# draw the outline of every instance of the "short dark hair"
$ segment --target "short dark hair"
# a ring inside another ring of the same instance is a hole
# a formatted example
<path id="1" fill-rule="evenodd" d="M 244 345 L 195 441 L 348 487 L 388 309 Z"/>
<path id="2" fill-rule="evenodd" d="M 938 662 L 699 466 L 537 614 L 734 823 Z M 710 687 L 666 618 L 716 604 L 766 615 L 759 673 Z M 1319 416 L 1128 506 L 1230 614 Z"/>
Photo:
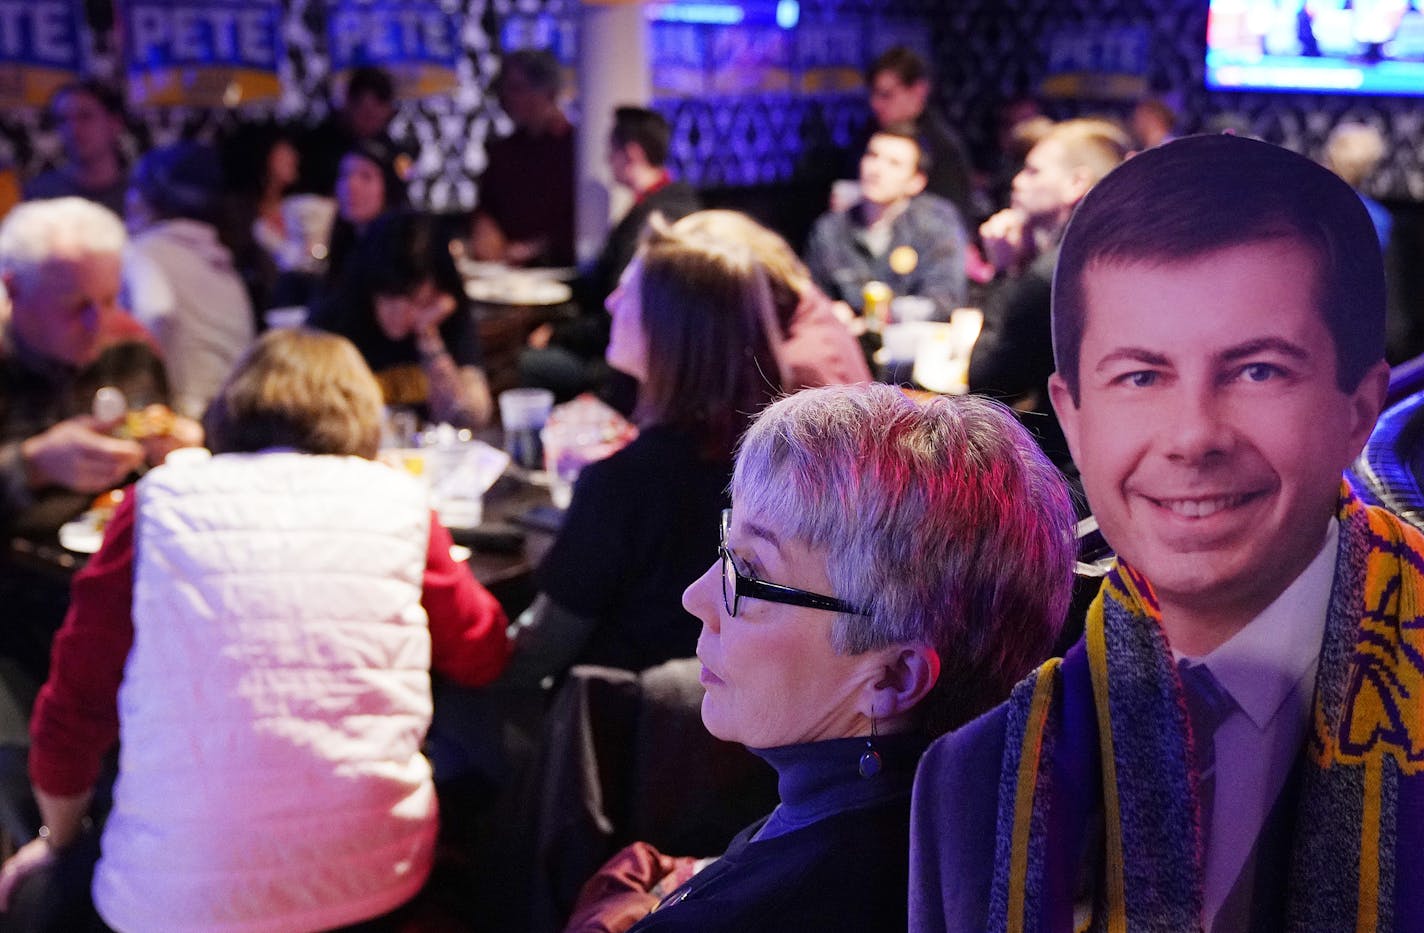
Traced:
<path id="1" fill-rule="evenodd" d="M 439 290 L 461 299 L 464 294 L 462 280 L 450 251 L 448 236 L 442 236 L 442 227 L 432 215 L 412 210 L 399 210 L 385 213 L 372 222 L 361 238 L 353 255 L 353 276 L 364 297 L 406 295 L 428 280 Z"/>
<path id="2" fill-rule="evenodd" d="M 112 116 L 122 119 L 125 115 L 125 105 L 122 93 L 112 85 L 94 78 L 86 78 L 65 83 L 54 91 L 49 100 L 50 110 L 64 96 L 75 93 L 82 93 L 94 99 Z"/>
<path id="3" fill-rule="evenodd" d="M 153 149 L 141 157 L 131 176 L 130 186 L 137 191 L 156 219 L 163 220 L 183 218 L 214 224 L 218 221 L 219 200 L 224 189 L 224 177 L 221 162 L 216 151 L 208 146 L 193 141 L 185 141 Z"/>
<path id="4" fill-rule="evenodd" d="M 904 45 L 896 45 L 884 51 L 871 62 L 866 71 L 866 84 L 872 84 L 878 75 L 885 72 L 892 72 L 900 82 L 906 86 L 922 81 L 929 81 L 932 75 L 929 65 L 919 53 Z"/>
<path id="5" fill-rule="evenodd" d="M 402 166 L 408 159 L 392 145 L 378 137 L 358 140 L 352 143 L 342 155 L 343 160 L 347 155 L 354 155 L 364 159 L 377 167 L 381 174 L 383 182 L 383 211 L 401 208 L 408 204 L 408 194 Z"/>
<path id="6" fill-rule="evenodd" d="M 657 111 L 639 107 L 626 106 L 615 109 L 614 123 L 611 135 L 615 145 L 621 148 L 631 143 L 637 144 L 643 151 L 650 165 L 657 167 L 665 166 L 669 148 L 671 131 L 666 119 Z"/>
<path id="7" fill-rule="evenodd" d="M 494 87 L 497 94 L 502 79 L 511 70 L 516 70 L 535 88 L 544 92 L 551 97 L 556 97 L 561 90 L 563 79 L 561 66 L 553 53 L 545 49 L 519 49 L 505 54 L 502 58 L 499 75 L 495 78 Z"/>
<path id="8" fill-rule="evenodd" d="M 1385 282 L 1378 239 L 1360 198 L 1337 176 L 1307 158 L 1274 145 L 1240 136 L 1189 136 L 1136 155 L 1105 176 L 1079 204 L 1065 232 L 1055 273 L 1051 303 L 1055 364 L 1077 404 L 1079 396 L 1079 358 L 1087 311 L 1083 277 L 1094 262 L 1184 263 L 1230 247 L 1279 239 L 1292 240 L 1310 249 L 1317 259 L 1316 302 L 1335 344 L 1338 388 L 1347 392 L 1357 388 L 1369 368 L 1384 357 Z"/>
<path id="9" fill-rule="evenodd" d="M 279 328 L 266 333 L 245 352 L 206 411 L 203 419 L 207 442 L 214 453 L 254 452 L 273 447 L 288 447 L 308 453 L 358 456 L 373 460 L 379 448 L 383 407 L 381 389 L 356 347 L 345 337 L 316 330 Z"/>
<path id="10" fill-rule="evenodd" d="M 906 140 L 914 144 L 917 148 L 916 171 L 928 177 L 933 169 L 933 157 L 926 140 L 913 123 L 897 122 L 873 130 L 869 137 L 884 136 Z M 869 140 L 867 140 L 867 150 L 869 145 Z"/>
<path id="11" fill-rule="evenodd" d="M 353 68 L 346 84 L 345 99 L 348 103 L 358 97 L 364 95 L 371 95 L 381 102 L 388 104 L 393 103 L 395 98 L 394 82 L 390 73 L 384 69 L 376 66 L 365 65 Z"/>

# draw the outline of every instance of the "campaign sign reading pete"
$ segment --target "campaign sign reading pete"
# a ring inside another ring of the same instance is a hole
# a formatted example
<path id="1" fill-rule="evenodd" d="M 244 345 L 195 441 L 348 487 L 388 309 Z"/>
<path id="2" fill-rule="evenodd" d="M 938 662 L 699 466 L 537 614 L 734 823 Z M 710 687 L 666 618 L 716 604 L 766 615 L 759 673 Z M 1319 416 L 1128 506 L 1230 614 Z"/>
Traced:
<path id="1" fill-rule="evenodd" d="M 279 0 L 135 0 L 118 5 L 124 31 L 129 83 L 129 102 L 138 105 L 234 106 L 264 100 L 275 100 L 279 95 L 278 63 L 282 52 L 280 33 L 282 10 Z"/>

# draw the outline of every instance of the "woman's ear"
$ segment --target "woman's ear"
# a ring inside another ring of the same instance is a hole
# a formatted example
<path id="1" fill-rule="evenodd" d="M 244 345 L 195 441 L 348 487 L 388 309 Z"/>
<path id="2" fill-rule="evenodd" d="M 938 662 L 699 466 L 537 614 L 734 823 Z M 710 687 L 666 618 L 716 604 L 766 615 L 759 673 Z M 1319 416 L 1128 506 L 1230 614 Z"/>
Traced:
<path id="1" fill-rule="evenodd" d="M 941 666 L 937 651 L 928 645 L 898 645 L 881 652 L 883 660 L 879 678 L 871 682 L 865 692 L 865 708 L 861 711 L 868 717 L 873 716 L 881 725 L 906 715 L 922 701 L 938 680 Z"/>

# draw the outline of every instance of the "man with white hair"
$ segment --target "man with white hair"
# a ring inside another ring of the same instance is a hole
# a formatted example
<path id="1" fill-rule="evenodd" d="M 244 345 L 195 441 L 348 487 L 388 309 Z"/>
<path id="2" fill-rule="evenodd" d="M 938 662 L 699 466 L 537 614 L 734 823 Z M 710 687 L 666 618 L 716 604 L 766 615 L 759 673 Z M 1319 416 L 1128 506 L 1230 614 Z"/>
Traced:
<path id="1" fill-rule="evenodd" d="M 0 530 L 7 545 L 0 557 L 0 601 L 12 609 L 12 623 L 0 629 L 0 653 L 43 675 L 48 653 L 48 639 L 60 622 L 67 599 L 67 580 L 42 578 L 15 560 L 8 543 L 14 538 L 43 539 L 55 535 L 60 525 L 85 511 L 95 494 L 115 488 L 144 463 L 157 463 L 175 444 L 196 442 L 202 436 L 195 423 L 152 409 L 149 422 L 159 427 L 155 438 L 118 437 L 113 419 L 101 423 L 92 413 L 95 392 L 108 385 L 122 390 L 130 410 L 166 402 L 167 388 L 162 364 L 152 346 L 139 338 L 145 333 L 119 308 L 121 257 L 127 238 L 121 221 L 106 208 L 77 197 L 22 203 L 0 224 L 0 278 L 11 307 L 0 323 Z"/>

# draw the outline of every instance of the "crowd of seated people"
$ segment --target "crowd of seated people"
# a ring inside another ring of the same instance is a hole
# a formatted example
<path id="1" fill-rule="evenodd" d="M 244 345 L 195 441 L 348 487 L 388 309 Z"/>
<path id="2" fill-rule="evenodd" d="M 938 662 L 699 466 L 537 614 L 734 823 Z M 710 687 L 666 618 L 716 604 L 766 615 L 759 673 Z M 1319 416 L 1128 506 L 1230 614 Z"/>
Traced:
<path id="1" fill-rule="evenodd" d="M 430 669 L 474 687 L 494 680 L 506 657 L 505 618 L 498 604 L 450 555 L 451 537 L 434 519 L 421 484 L 408 474 L 374 463 L 382 430 L 382 392 L 353 346 L 341 337 L 283 328 L 268 333 L 243 356 L 206 412 L 206 442 L 214 456 L 173 461 L 149 473 L 117 509 L 99 551 L 75 578 L 73 599 L 34 712 L 30 772 L 45 831 L 9 859 L 0 884 L 12 921 L 45 929 L 87 929 L 88 869 L 93 871 L 94 909 L 116 929 L 325 929 L 373 919 L 401 907 L 421 889 L 434 861 L 437 810 L 430 765 L 420 751 L 431 717 Z M 105 753 L 123 737 L 99 852 L 87 820 Z M 48 885 L 9 894 L 34 873 L 54 876 Z"/>
<path id="2" fill-rule="evenodd" d="M 598 257 L 574 285 L 579 314 L 573 319 L 544 325 L 529 336 L 529 349 L 519 360 L 523 384 L 551 388 L 561 401 L 585 391 L 594 391 L 613 402 L 618 401 L 615 377 L 604 359 L 609 337 L 609 318 L 604 305 L 638 248 L 644 230 L 655 213 L 671 223 L 701 207 L 694 188 L 673 178 L 667 167 L 671 130 L 664 116 L 647 108 L 621 107 L 616 110 L 608 147 L 608 167 L 614 182 L 630 191 L 635 202 L 610 230 Z"/>
<path id="3" fill-rule="evenodd" d="M 639 436 L 632 444 L 581 472 L 560 535 L 535 576 L 542 594 L 521 621 L 510 676 L 536 681 L 580 662 L 637 670 L 693 653 L 696 629 L 679 609 L 680 595 L 714 553 L 711 538 L 726 500 L 732 450 L 750 414 L 790 386 L 783 375 L 777 347 L 786 339 L 773 307 L 767 272 L 747 243 L 720 235 L 693 214 L 670 226 L 656 225 L 607 302 L 612 319 L 607 362 L 637 380 Z"/>
<path id="4" fill-rule="evenodd" d="M 694 700 L 711 737 L 748 748 L 776 771 L 780 805 L 709 852 L 666 852 L 635 842 L 590 879 L 568 923 L 571 930 L 1068 928 L 1261 929 L 1412 928 L 1424 874 L 1414 855 L 1424 711 L 1412 608 L 1424 538 L 1356 501 L 1339 476 L 1370 431 L 1382 397 L 1383 247 L 1389 211 L 1361 192 L 1382 154 L 1377 132 L 1343 124 L 1316 163 L 1245 137 L 1176 137 L 1175 114 L 1149 99 L 1127 120 L 1005 111 L 1002 159 L 976 176 L 918 55 L 892 48 L 867 71 L 867 132 L 854 148 L 855 198 L 830 198 L 802 251 L 744 213 L 713 209 L 672 171 L 672 128 L 655 109 L 618 107 L 607 149 L 611 178 L 635 197 L 595 260 L 578 271 L 568 318 L 524 333 L 521 378 L 570 396 L 593 389 L 632 417 L 637 439 L 582 472 L 527 600 L 507 611 L 457 561 L 419 483 L 373 460 L 383 416 L 484 431 L 495 420 L 480 315 L 462 280 L 461 256 L 516 266 L 573 266 L 574 127 L 561 108 L 559 63 L 543 51 L 506 54 L 493 90 L 512 133 L 491 143 L 473 214 L 444 219 L 411 204 L 391 76 L 358 68 L 328 119 L 310 131 L 268 123 L 130 154 L 119 99 L 92 82 L 61 87 L 51 104 L 62 156 L 0 225 L 0 529 L 5 541 L 44 538 L 105 494 L 114 510 L 99 550 L 72 579 L 0 554 L 0 600 L 16 621 L 0 627 L 0 829 L 17 850 L 0 870 L 1 929 L 417 930 L 437 854 L 431 732 L 447 682 L 486 715 L 485 697 L 526 689 L 552 708 L 576 664 L 643 672 L 677 658 L 701 660 Z M 870 285 L 928 300 L 935 322 L 974 302 L 984 313 L 961 400 L 881 384 L 864 313 Z M 1076 514 L 1093 513 L 1120 559 L 1086 617 L 1067 619 Z M 440 791 L 483 796 L 439 809 L 485 817 L 521 779 L 493 773 Z M 264 330 L 264 311 L 295 304 L 309 327 Z M 439 908 L 469 928 L 502 928 L 466 904 Z M 1048 658 L 1067 622 L 1087 633 L 1061 660 Z M 501 744 L 500 728 L 454 726 L 461 739 Z"/>

